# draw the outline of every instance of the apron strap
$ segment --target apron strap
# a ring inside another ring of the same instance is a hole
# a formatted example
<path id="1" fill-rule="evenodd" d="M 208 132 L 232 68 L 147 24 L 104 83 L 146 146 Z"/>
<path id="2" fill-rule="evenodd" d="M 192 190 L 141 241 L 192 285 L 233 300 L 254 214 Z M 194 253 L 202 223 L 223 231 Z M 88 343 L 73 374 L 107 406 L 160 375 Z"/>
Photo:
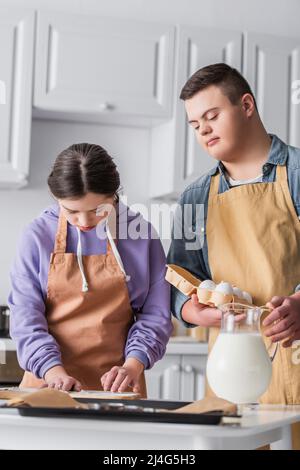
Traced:
<path id="1" fill-rule="evenodd" d="M 125 278 L 125 279 L 127 283 L 131 278 L 131 276 L 127 275 L 125 269 L 125 268 L 118 250 L 116 244 L 116 239 L 114 239 L 109 227 L 109 223 L 106 223 L 107 241 L 107 253 L 115 258 L 119 267 Z"/>
<path id="2" fill-rule="evenodd" d="M 276 170 L 276 181 L 279 182 L 283 183 L 287 182 L 287 174 L 286 165 L 277 165 Z"/>
<path id="3" fill-rule="evenodd" d="M 219 194 L 220 173 L 216 175 L 212 176 L 210 185 L 209 196 L 208 202 L 210 203 L 213 199 L 215 195 Z M 287 181 L 287 174 L 286 165 L 277 165 L 276 170 L 276 181 L 282 183 L 286 183 Z"/>
<path id="4" fill-rule="evenodd" d="M 111 243 L 107 237 L 107 242 L 106 253 L 111 255 L 112 253 L 113 255 L 113 251 L 112 248 Z M 116 244 L 116 240 L 114 240 L 115 242 Z"/>
<path id="5" fill-rule="evenodd" d="M 220 173 L 218 173 L 218 174 L 211 177 L 210 187 L 209 194 L 208 204 L 213 200 L 214 196 L 218 194 L 219 190 L 220 177 Z"/>
<path id="6" fill-rule="evenodd" d="M 116 238 L 115 233 L 113 234 L 111 233 L 106 220 L 106 253 L 112 255 L 113 255 L 113 250 L 112 243 L 115 243 L 115 245 L 117 241 Z"/>
<path id="7" fill-rule="evenodd" d="M 55 240 L 54 253 L 64 253 L 66 252 L 67 232 L 67 220 L 63 215 L 61 211 L 60 212 L 58 224 L 58 227 Z"/>

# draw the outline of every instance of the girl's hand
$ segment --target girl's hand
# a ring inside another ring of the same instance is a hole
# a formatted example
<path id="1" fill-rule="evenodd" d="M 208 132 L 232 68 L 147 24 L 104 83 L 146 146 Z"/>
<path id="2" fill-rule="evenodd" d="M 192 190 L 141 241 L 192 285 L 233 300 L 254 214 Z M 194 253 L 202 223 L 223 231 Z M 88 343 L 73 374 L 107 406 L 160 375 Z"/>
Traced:
<path id="1" fill-rule="evenodd" d="M 109 371 L 102 376 L 100 380 L 104 391 L 118 392 L 122 392 L 126 391 L 129 387 L 133 389 L 133 392 L 138 393 L 140 392 L 139 381 L 140 376 L 144 370 L 144 366 L 141 362 L 134 358 L 128 358 L 122 366 L 115 366 Z"/>
<path id="2" fill-rule="evenodd" d="M 52 388 L 57 390 L 68 391 L 73 390 L 77 391 L 81 391 L 82 387 L 80 382 L 74 378 L 68 375 L 64 368 L 61 366 L 55 366 L 47 371 L 44 377 L 44 379 L 48 387 L 48 388 Z"/>

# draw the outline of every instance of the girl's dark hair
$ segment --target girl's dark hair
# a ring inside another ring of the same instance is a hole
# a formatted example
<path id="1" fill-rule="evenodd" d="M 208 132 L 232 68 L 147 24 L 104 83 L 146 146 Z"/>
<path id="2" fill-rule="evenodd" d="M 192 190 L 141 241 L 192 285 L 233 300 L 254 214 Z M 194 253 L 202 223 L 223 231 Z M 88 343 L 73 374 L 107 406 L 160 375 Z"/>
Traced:
<path id="1" fill-rule="evenodd" d="M 185 100 L 192 98 L 195 94 L 211 85 L 215 85 L 221 88 L 223 92 L 228 98 L 233 105 L 237 104 L 239 99 L 245 94 L 248 93 L 252 95 L 256 110 L 257 106 L 255 98 L 250 86 L 246 79 L 235 69 L 224 63 L 218 63 L 206 66 L 198 70 L 190 77 L 181 90 L 180 99 Z"/>
<path id="2" fill-rule="evenodd" d="M 47 181 L 51 192 L 57 199 L 72 198 L 77 199 L 91 192 L 98 194 L 116 195 L 120 185 L 120 177 L 116 166 L 111 156 L 107 153 L 105 149 L 98 145 L 86 143 L 79 143 L 72 145 L 60 153 L 57 157 Z"/>

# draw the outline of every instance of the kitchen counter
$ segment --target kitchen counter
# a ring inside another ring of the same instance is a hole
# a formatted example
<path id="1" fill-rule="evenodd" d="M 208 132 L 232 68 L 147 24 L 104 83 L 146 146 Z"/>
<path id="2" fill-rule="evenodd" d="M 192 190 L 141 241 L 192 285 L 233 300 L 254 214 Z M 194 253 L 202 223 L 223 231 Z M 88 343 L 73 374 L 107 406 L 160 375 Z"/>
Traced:
<path id="1" fill-rule="evenodd" d="M 291 449 L 290 423 L 300 422 L 300 406 L 258 405 L 244 407 L 243 416 L 239 425 L 223 425 L 213 426 L 123 421 L 53 418 L 21 417 L 16 409 L 6 410 L 0 409 L 0 449 L 7 449 L 100 449 L 109 450 L 118 449 L 122 450 L 155 449 L 188 449 L 193 450 L 200 449 L 254 449 L 272 442 L 276 443 L 271 447 L 277 449 Z"/>
<path id="2" fill-rule="evenodd" d="M 175 336 L 171 337 L 166 349 L 167 354 L 191 354 L 208 355 L 208 344 L 206 343 L 200 342 L 190 337 L 186 336 Z"/>
<path id="3" fill-rule="evenodd" d="M 16 346 L 13 340 L 9 338 L 6 338 L 0 337 L 0 351 L 14 351 L 16 350 Z"/>

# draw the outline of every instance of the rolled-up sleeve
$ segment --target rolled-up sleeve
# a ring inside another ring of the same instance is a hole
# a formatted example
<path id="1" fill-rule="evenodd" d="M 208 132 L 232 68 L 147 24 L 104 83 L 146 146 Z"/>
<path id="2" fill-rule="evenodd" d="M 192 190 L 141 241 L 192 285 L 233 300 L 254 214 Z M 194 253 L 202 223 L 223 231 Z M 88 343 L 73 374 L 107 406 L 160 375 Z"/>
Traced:
<path id="1" fill-rule="evenodd" d="M 174 222 L 172 230 L 172 238 L 167 260 L 168 264 L 174 264 L 184 268 L 200 280 L 208 279 L 209 275 L 205 267 L 202 250 L 202 234 L 199 233 L 201 222 L 195 219 L 200 216 L 195 205 L 191 203 L 190 199 L 184 193 L 179 202 L 175 213 Z M 171 286 L 171 312 L 184 326 L 188 328 L 196 326 L 185 321 L 182 317 L 182 309 L 184 305 L 190 298 L 182 293 L 176 288 Z"/>
<path id="2" fill-rule="evenodd" d="M 61 365 L 61 355 L 59 347 L 53 336 L 49 334 L 47 321 L 45 313 L 45 301 L 39 278 L 39 267 L 40 263 L 39 248 L 36 242 L 34 233 L 27 229 L 23 234 L 18 245 L 17 252 L 10 274 L 11 284 L 11 289 L 8 300 L 8 304 L 10 308 L 10 335 L 16 343 L 18 359 L 20 365 L 24 370 L 32 372 L 37 378 L 42 378 L 48 369 L 56 365 Z"/>

